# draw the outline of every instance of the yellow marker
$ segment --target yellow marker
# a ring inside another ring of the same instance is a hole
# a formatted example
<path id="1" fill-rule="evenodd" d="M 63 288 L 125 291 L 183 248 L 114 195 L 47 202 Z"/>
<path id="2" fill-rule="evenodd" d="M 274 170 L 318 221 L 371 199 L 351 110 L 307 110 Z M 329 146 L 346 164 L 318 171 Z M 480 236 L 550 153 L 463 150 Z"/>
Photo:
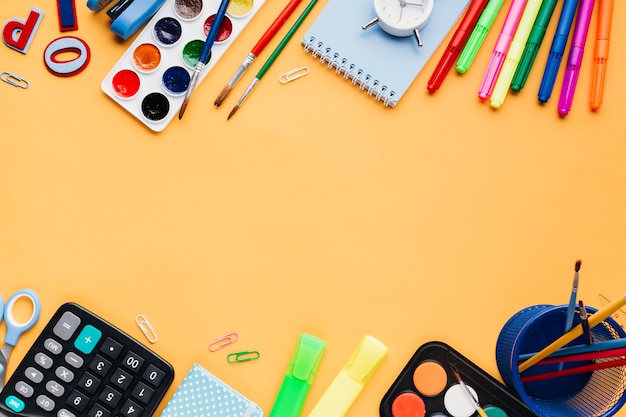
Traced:
<path id="1" fill-rule="evenodd" d="M 366 335 L 338 374 L 322 396 L 319 401 L 311 412 L 309 417 L 339 417 L 344 416 L 361 391 L 378 367 L 388 350 L 386 346 L 372 336 Z"/>
<path id="2" fill-rule="evenodd" d="M 513 39 L 506 58 L 493 90 L 490 103 L 492 108 L 500 108 L 504 101 L 509 90 L 514 75 L 521 58 L 533 25 L 535 21 L 543 0 L 528 0 L 526 7 L 522 15 L 517 29 Z"/>

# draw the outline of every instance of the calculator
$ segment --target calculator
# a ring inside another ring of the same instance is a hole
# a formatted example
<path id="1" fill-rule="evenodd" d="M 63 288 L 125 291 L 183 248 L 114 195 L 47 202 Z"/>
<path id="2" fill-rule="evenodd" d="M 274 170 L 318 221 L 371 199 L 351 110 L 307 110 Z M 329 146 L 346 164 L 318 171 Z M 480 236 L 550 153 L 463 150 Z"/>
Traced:
<path id="1" fill-rule="evenodd" d="M 67 303 L 60 307 L 38 337 L 0 393 L 0 417 L 151 417 L 173 381 L 174 369 L 170 364 L 136 340 L 91 312 L 74 303 Z"/>

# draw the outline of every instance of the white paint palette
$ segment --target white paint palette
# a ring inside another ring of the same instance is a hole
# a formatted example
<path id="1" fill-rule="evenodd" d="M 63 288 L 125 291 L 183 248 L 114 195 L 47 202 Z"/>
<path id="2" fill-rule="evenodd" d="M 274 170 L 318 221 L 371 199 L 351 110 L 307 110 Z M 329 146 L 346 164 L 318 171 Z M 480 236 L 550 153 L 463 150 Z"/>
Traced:
<path id="1" fill-rule="evenodd" d="M 102 90 L 116 102 L 152 130 L 156 132 L 162 131 L 178 113 L 205 40 L 220 4 L 221 0 L 168 0 L 153 17 L 104 79 L 101 84 Z M 207 63 L 199 77 L 196 86 L 204 79 L 266 0 L 231 0 L 216 40 L 213 46 Z"/>

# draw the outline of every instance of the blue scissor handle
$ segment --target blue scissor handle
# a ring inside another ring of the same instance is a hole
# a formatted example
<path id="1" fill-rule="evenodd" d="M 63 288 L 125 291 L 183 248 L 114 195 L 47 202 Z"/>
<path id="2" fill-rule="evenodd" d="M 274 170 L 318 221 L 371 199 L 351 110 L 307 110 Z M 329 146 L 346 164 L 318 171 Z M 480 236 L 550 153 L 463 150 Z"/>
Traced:
<path id="1" fill-rule="evenodd" d="M 41 311 L 41 305 L 39 297 L 35 292 L 29 289 L 22 289 L 10 296 L 6 303 L 5 307 L 0 309 L 0 321 L 2 317 L 1 311 L 4 311 L 4 317 L 7 328 L 7 332 L 4 341 L 10 345 L 15 346 L 22 333 L 32 328 L 37 321 Z M 23 298 L 24 297 L 28 298 L 32 304 L 32 315 L 26 322 L 21 323 L 16 320 L 13 314 L 14 306 L 18 299 Z"/>

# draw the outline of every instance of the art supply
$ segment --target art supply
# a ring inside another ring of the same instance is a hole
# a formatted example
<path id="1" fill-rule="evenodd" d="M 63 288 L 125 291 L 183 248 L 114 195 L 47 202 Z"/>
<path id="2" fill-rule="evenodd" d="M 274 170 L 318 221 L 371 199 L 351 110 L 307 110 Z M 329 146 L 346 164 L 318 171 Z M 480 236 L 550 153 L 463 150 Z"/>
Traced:
<path id="1" fill-rule="evenodd" d="M 0 391 L 2 391 L 5 385 L 8 360 L 13 349 L 17 343 L 21 335 L 33 327 L 37 321 L 41 312 L 41 304 L 38 295 L 33 291 L 29 289 L 23 289 L 16 292 L 10 296 L 5 304 L 0 294 L 0 323 L 4 320 L 6 324 L 6 333 L 4 339 L 4 344 L 0 350 Z M 15 304 L 22 298 L 28 299 L 32 306 L 32 311 L 31 315 L 24 323 L 17 320 L 14 315 Z"/>
<path id="2" fill-rule="evenodd" d="M 536 19 L 543 0 L 528 0 L 522 15 L 505 60 L 493 90 L 490 102 L 491 107 L 496 108 L 500 108 L 504 102 L 510 88 L 511 82 L 518 66 L 532 27 Z"/>
<path id="3" fill-rule="evenodd" d="M 219 337 L 215 340 L 209 344 L 208 351 L 214 352 L 227 346 L 237 341 L 239 337 L 238 332 L 231 332 Z"/>
<path id="4" fill-rule="evenodd" d="M 228 115 L 228 120 L 232 117 L 242 105 L 247 98 L 258 84 L 265 74 L 273 64 L 289 41 L 313 8 L 318 0 L 311 0 L 308 5 L 272 53 L 260 69 L 239 100 Z"/>
<path id="5" fill-rule="evenodd" d="M 155 343 L 158 339 L 157 335 L 149 322 L 144 316 L 140 314 L 141 315 L 137 315 L 135 320 L 140 329 L 144 335 L 150 343 Z"/>
<path id="6" fill-rule="evenodd" d="M 521 381 L 525 383 L 554 378 L 561 378 L 567 376 L 588 373 L 604 369 L 622 367 L 626 366 L 626 359 L 616 359 L 611 361 L 591 363 L 592 364 L 577 366 L 577 367 L 538 374 L 531 375 L 526 377 L 522 377 Z"/>
<path id="7" fill-rule="evenodd" d="M 78 23 L 77 19 L 76 12 L 75 0 L 57 0 L 57 8 L 59 25 L 60 32 L 78 30 Z"/>
<path id="8" fill-rule="evenodd" d="M 291 359 L 282 383 L 269 415 L 271 417 L 299 417 L 318 369 L 327 344 L 315 336 L 307 334 L 301 334 L 297 345 Z"/>
<path id="9" fill-rule="evenodd" d="M 559 363 L 564 363 L 563 371 L 588 364 L 588 362 L 567 362 L 556 358 L 555 363 L 547 365 L 539 365 L 540 359 L 531 365 L 527 360 L 520 364 L 520 358 L 530 356 L 530 360 L 537 357 L 537 353 L 550 346 L 552 342 L 563 337 L 563 329 L 567 308 L 566 304 L 556 306 L 541 304 L 528 307 L 512 315 L 502 328 L 496 343 L 496 363 L 503 381 L 518 394 L 522 401 L 530 407 L 537 416 L 587 416 L 608 417 L 616 413 L 626 402 L 626 375 L 621 368 L 611 368 L 569 375 L 555 380 L 549 379 L 526 382 L 522 382 L 522 378 L 559 370 Z M 608 311 L 587 306 L 589 312 L 590 328 L 595 343 L 602 344 L 615 340 L 626 338 L 626 332 L 611 318 Z M 559 343 L 571 343 L 566 349 L 583 346 L 588 347 L 580 331 L 577 336 L 568 342 L 562 339 Z M 571 336 L 580 327 L 580 317 L 575 315 L 574 328 L 565 335 Z M 597 325 L 590 320 L 598 320 Z M 613 305 L 611 309 L 620 307 Z"/>
<path id="10" fill-rule="evenodd" d="M 462 20 L 449 43 L 445 51 L 427 84 L 428 91 L 433 92 L 439 89 L 443 81 L 464 47 L 476 25 L 477 22 L 488 3 L 489 0 L 472 0 Z"/>
<path id="11" fill-rule="evenodd" d="M 560 97 L 558 105 L 558 111 L 559 115 L 564 116 L 568 114 L 571 109 L 580 71 L 590 22 L 593 11 L 595 0 L 581 0 L 576 23 L 571 44 Z"/>
<path id="12" fill-rule="evenodd" d="M 579 309 L 580 319 L 584 337 L 587 343 L 589 344 L 593 343 L 593 339 L 590 330 L 587 311 L 582 300 L 579 303 Z"/>
<path id="13" fill-rule="evenodd" d="M 227 357 L 227 361 L 231 363 L 237 363 L 250 361 L 255 360 L 260 358 L 260 352 L 255 350 L 253 351 L 245 351 L 230 353 Z"/>
<path id="14" fill-rule="evenodd" d="M 615 339 L 600 341 L 595 341 L 593 345 L 585 344 L 564 347 L 556 351 L 538 363 L 542 363 L 551 358 L 559 358 L 563 356 L 568 356 L 580 354 L 593 353 L 591 354 L 597 353 L 601 355 L 606 351 L 617 350 L 626 348 L 626 338 L 619 338 Z M 532 352 L 530 353 L 526 353 L 519 356 L 519 361 L 522 362 L 537 354 L 537 352 Z M 548 362 L 552 364 L 552 361 Z"/>
<path id="15" fill-rule="evenodd" d="M 303 66 L 304 67 L 299 67 L 288 71 L 284 73 L 279 76 L 279 82 L 282 84 L 286 84 L 296 80 L 306 75 L 310 72 L 309 67 Z"/>
<path id="16" fill-rule="evenodd" d="M 28 16 L 26 20 L 15 18 L 9 19 L 5 24 L 2 31 L 2 35 L 3 41 L 8 47 L 24 54 L 28 52 L 34 36 L 37 31 L 44 16 L 44 12 L 38 8 L 32 7 L 29 12 Z"/>
<path id="17" fill-rule="evenodd" d="M 558 0 L 543 0 L 536 19 L 531 30 L 519 63 L 512 80 L 511 87 L 512 91 L 519 92 L 524 87 L 544 38 L 549 24 Z"/>
<path id="18" fill-rule="evenodd" d="M 221 3 L 212 23 L 206 39 L 202 48 L 199 59 L 193 72 L 188 87 L 187 86 L 185 97 L 180 108 L 178 118 L 182 119 L 183 116 L 192 94 L 196 86 L 198 78 L 208 61 L 211 50 L 216 39 L 221 29 L 222 22 L 226 14 L 226 10 L 229 4 L 230 0 L 221 0 Z"/>
<path id="19" fill-rule="evenodd" d="M 564 0 L 563 5 L 555 33 L 547 60 L 538 92 L 538 100 L 544 103 L 548 101 L 551 96 L 566 46 L 568 42 L 569 35 L 575 14 L 578 6 L 579 0 Z"/>
<path id="20" fill-rule="evenodd" d="M 467 395 L 468 399 L 474 403 L 476 408 L 477 413 L 482 417 L 488 417 L 481 405 L 475 393 L 470 390 L 463 380 L 458 370 L 454 366 L 450 366 L 451 370 L 458 382 L 461 386 Z"/>
<path id="21" fill-rule="evenodd" d="M 483 79 L 479 88 L 478 95 L 480 99 L 485 100 L 490 97 L 508 52 L 516 30 L 528 0 L 513 0 L 510 8 L 498 38 L 486 70 Z"/>
<path id="22" fill-rule="evenodd" d="M 380 417 L 400 417 L 431 416 L 469 417 L 476 414 L 476 402 L 487 405 L 483 410 L 490 417 L 536 417 L 534 413 L 509 389 L 460 353 L 445 343 L 435 341 L 424 344 L 415 352 L 381 400 L 379 411 Z M 457 370 L 470 393 L 470 396 L 454 374 L 453 367 Z"/>
<path id="23" fill-rule="evenodd" d="M 579 273 L 581 265 L 581 261 L 577 260 L 575 263 L 575 272 L 567 310 L 564 332 L 568 332 L 572 328 L 573 324 L 575 310 L 576 306 L 577 294 L 579 282 Z M 562 369 L 562 366 L 559 367 Z"/>
<path id="24" fill-rule="evenodd" d="M 63 77 L 67 77 L 79 74 L 86 68 L 90 61 L 91 55 L 90 49 L 86 42 L 79 38 L 71 36 L 64 36 L 54 40 L 48 44 L 44 51 L 44 62 L 49 72 L 57 76 Z M 76 54 L 70 60 L 64 61 L 58 58 L 65 53 Z"/>
<path id="25" fill-rule="evenodd" d="M 303 0 L 291 0 L 253 47 L 239 67 L 231 79 L 223 89 L 216 99 L 214 103 L 216 106 L 220 106 L 235 85 L 267 45 L 272 39 L 301 2 Z"/>
<path id="26" fill-rule="evenodd" d="M 319 400 L 309 415 L 309 417 L 341 417 L 345 415 L 364 387 L 373 375 L 388 352 L 388 348 L 378 340 L 370 335 L 366 335 L 361 341 L 346 363 Z"/>
<path id="27" fill-rule="evenodd" d="M 461 53 L 457 62 L 456 69 L 457 73 L 464 73 L 469 69 L 493 24 L 505 0 L 490 0 L 480 17 L 467 43 Z"/>
<path id="28" fill-rule="evenodd" d="M 611 28 L 614 0 L 599 0 L 598 16 L 594 52 L 590 98 L 590 108 L 595 111 L 599 109 L 602 103 L 606 72 L 606 68 L 608 60 Z"/>
<path id="29" fill-rule="evenodd" d="M 0 80 L 12 86 L 24 89 L 28 88 L 30 86 L 29 82 L 25 79 L 9 72 L 4 71 L 0 73 Z"/>
<path id="30" fill-rule="evenodd" d="M 46 325 L 22 360 L 0 394 L 0 414 L 12 416 L 33 416 L 38 415 L 61 416 L 106 416 L 134 416 L 151 417 L 173 381 L 174 371 L 171 365 L 139 342 L 93 313 L 74 303 L 68 303 L 61 306 Z"/>
<path id="31" fill-rule="evenodd" d="M 189 370 L 164 409 L 160 417 L 187 417 L 191 412 L 194 417 L 264 417 L 263 410 L 255 403 L 214 375 L 197 363 Z"/>
<path id="32" fill-rule="evenodd" d="M 189 84 L 191 71 L 195 69 L 206 37 L 219 4 L 218 0 L 203 1 L 197 0 L 168 0 L 141 32 L 103 80 L 101 86 L 102 90 L 118 104 L 150 129 L 159 132 L 165 129 L 178 112 Z M 212 48 L 208 62 L 199 76 L 196 86 L 206 77 L 265 2 L 265 0 L 255 0 L 248 3 L 247 13 L 243 13 L 236 8 L 236 13 L 227 9 L 221 31 Z"/>
<path id="33" fill-rule="evenodd" d="M 306 51 L 371 96 L 390 107 L 395 107 L 426 63 L 434 53 L 468 5 L 470 0 L 450 0 L 439 6 L 435 5 L 427 25 L 418 32 L 424 41 L 421 49 L 412 37 L 395 37 L 385 32 L 377 25 L 365 31 L 360 27 L 377 15 L 372 1 L 357 2 L 341 0 L 329 0 L 324 8 L 303 37 L 302 44 Z M 328 94 L 329 100 L 335 96 Z"/>
<path id="34" fill-rule="evenodd" d="M 581 353 L 572 354 L 556 356 L 550 356 L 538 362 L 535 366 L 555 364 L 553 363 L 573 362 L 588 361 L 601 359 L 605 359 L 617 357 L 622 357 L 626 356 L 626 348 L 614 348 L 616 349 L 611 349 L 592 351 Z M 615 339 L 610 341 L 621 340 L 619 339 Z"/>
<path id="35" fill-rule="evenodd" d="M 106 13 L 112 21 L 110 26 L 110 30 L 122 39 L 127 40 L 133 35 L 162 7 L 166 0 L 116 0 Z M 97 12 L 103 9 L 110 4 L 113 0 L 87 0 L 87 7 L 92 11 Z"/>
<path id="36" fill-rule="evenodd" d="M 611 317 L 618 323 L 619 323 L 622 328 L 625 328 L 624 317 L 626 317 L 626 310 L 622 309 L 618 309 Z M 601 306 L 605 306 L 611 302 L 611 300 L 602 294 L 598 294 Z"/>

